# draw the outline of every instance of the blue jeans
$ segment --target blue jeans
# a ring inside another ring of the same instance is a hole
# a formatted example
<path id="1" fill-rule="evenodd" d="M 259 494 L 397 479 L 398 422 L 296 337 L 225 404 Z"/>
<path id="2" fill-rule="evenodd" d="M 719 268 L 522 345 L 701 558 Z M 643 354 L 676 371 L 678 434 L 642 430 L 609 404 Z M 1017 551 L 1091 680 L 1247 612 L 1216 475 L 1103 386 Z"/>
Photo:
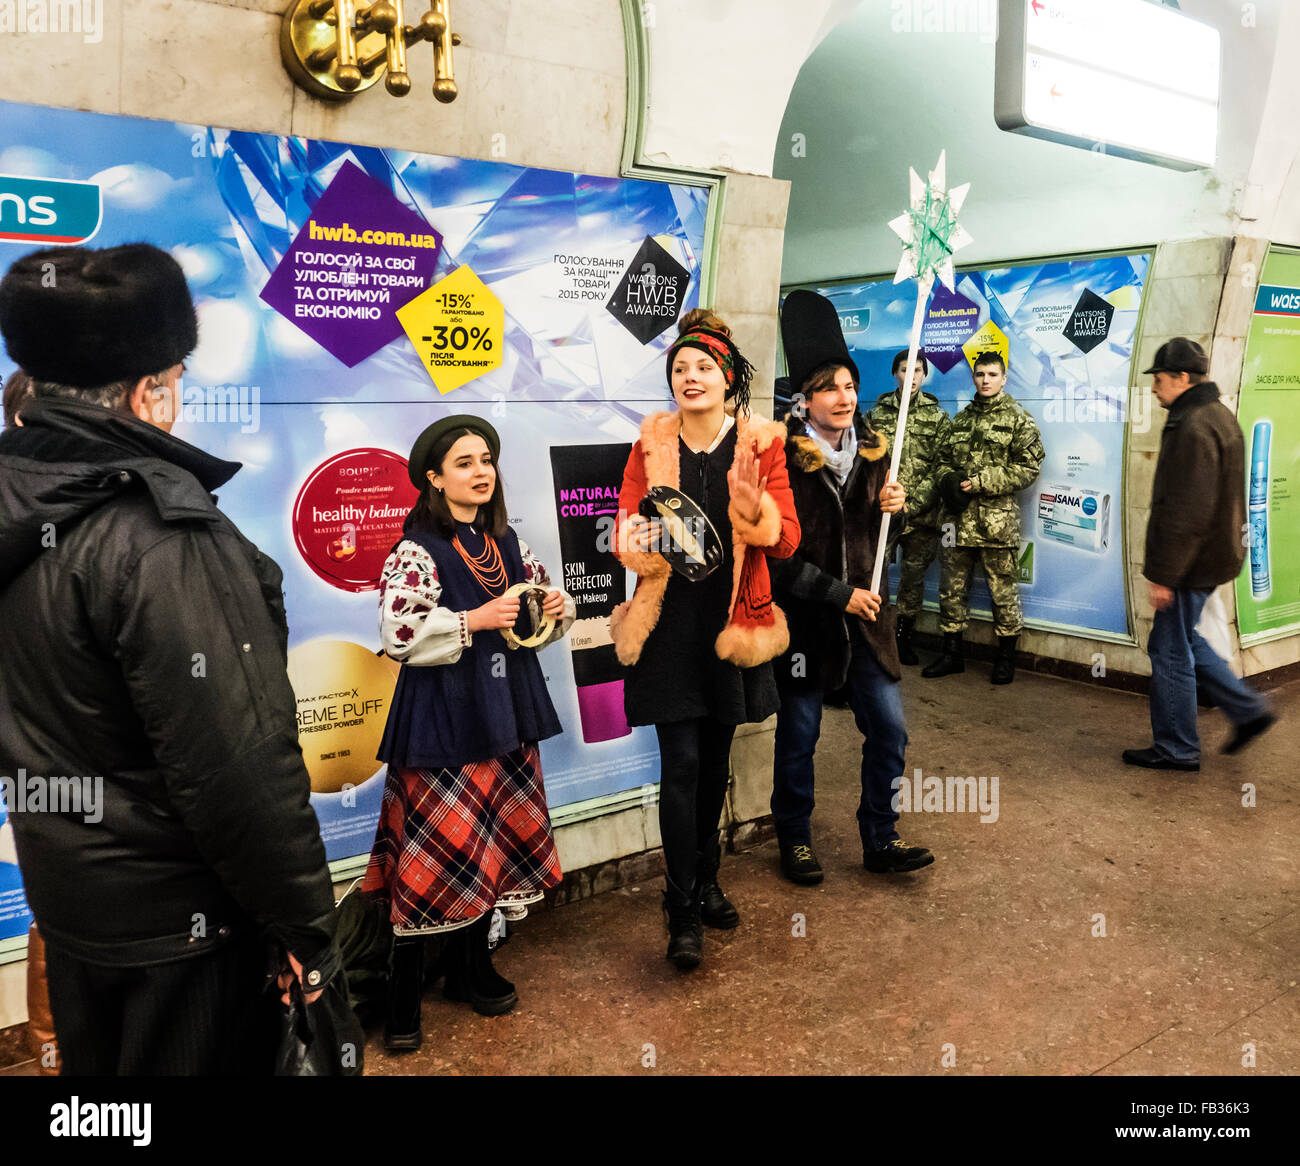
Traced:
<path id="1" fill-rule="evenodd" d="M 1150 691 L 1150 715 L 1155 749 L 1173 761 L 1199 762 L 1200 750 L 1197 728 L 1197 689 L 1199 685 L 1237 726 L 1264 714 L 1268 708 L 1262 697 L 1239 678 L 1196 630 L 1196 625 L 1211 591 L 1176 588 L 1172 604 L 1156 612 L 1147 648 L 1152 667 Z"/>
<path id="2" fill-rule="evenodd" d="M 896 839 L 897 812 L 892 808 L 895 781 L 904 773 L 904 756 L 907 743 L 900 684 L 885 673 L 864 641 L 853 635 L 848 681 L 850 702 L 858 728 L 864 736 L 861 767 L 862 792 L 857 817 L 864 848 L 877 849 Z M 778 836 L 783 845 L 811 842 L 810 821 L 814 805 L 814 755 L 821 728 L 823 694 L 815 688 L 808 690 L 782 689 L 775 738 L 773 793 L 771 807 Z"/>

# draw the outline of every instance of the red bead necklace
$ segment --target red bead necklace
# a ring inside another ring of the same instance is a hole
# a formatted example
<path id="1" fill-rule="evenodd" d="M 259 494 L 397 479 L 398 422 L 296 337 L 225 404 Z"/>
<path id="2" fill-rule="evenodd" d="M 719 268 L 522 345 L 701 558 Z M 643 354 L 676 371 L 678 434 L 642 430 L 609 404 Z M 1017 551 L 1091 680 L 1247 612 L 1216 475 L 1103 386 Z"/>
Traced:
<path id="1" fill-rule="evenodd" d="M 473 556 L 465 548 L 456 534 L 453 539 L 453 545 L 473 575 L 490 595 L 496 595 L 503 591 L 509 582 L 500 552 L 493 538 L 488 532 L 483 531 L 484 549 L 481 555 Z"/>

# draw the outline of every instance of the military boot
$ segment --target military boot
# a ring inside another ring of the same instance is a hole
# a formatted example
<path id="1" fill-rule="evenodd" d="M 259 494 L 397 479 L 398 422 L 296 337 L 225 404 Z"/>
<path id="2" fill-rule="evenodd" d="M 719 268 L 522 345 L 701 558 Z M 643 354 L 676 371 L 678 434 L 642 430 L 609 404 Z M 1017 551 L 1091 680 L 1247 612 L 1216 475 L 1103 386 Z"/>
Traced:
<path id="1" fill-rule="evenodd" d="M 676 886 L 671 879 L 667 879 L 663 903 L 670 935 L 666 958 L 674 963 L 679 969 L 688 970 L 698 966 L 701 960 L 703 934 L 699 901 L 688 891 Z"/>
<path id="2" fill-rule="evenodd" d="M 936 678 L 965 671 L 963 652 L 962 633 L 944 633 L 942 639 L 942 653 L 940 657 L 922 670 L 921 675 L 926 678 Z"/>
<path id="3" fill-rule="evenodd" d="M 419 1049 L 421 1042 L 421 1021 L 423 985 L 424 943 L 422 937 L 405 937 L 395 940 L 392 949 L 387 988 L 387 1015 L 384 1032 L 385 1048 L 391 1051 Z"/>
<path id="4" fill-rule="evenodd" d="M 739 925 L 740 917 L 736 908 L 726 897 L 718 884 L 718 873 L 721 855 L 720 833 L 714 833 L 697 856 L 697 897 L 700 903 L 702 923 L 717 929 L 732 929 Z"/>
<path id="5" fill-rule="evenodd" d="M 918 665 L 919 659 L 912 644 L 915 625 L 914 617 L 899 615 L 896 636 L 900 662 L 904 665 Z"/>
<path id="6" fill-rule="evenodd" d="M 995 685 L 1003 685 L 1012 683 L 1015 671 L 1015 658 L 1018 636 L 999 636 L 995 659 L 991 674 L 991 683 Z"/>

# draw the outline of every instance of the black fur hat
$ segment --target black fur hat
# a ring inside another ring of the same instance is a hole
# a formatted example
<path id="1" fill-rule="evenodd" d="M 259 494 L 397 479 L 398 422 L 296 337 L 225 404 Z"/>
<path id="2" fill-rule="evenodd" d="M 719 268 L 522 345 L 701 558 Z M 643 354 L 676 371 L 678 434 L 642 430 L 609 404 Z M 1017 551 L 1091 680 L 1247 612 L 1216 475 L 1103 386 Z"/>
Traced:
<path id="1" fill-rule="evenodd" d="M 167 252 L 144 242 L 108 248 L 60 247 L 34 252 L 16 261 L 0 282 L 0 331 L 11 359 L 35 379 L 86 389 L 154 374 L 180 363 L 197 347 L 197 317 L 181 267 Z"/>
<path id="2" fill-rule="evenodd" d="M 849 368 L 856 383 L 860 383 L 859 370 L 847 347 L 836 310 L 829 299 L 806 289 L 795 289 L 786 296 L 780 312 L 780 325 L 792 394 L 800 392 L 814 374 L 829 364 L 838 364 Z"/>

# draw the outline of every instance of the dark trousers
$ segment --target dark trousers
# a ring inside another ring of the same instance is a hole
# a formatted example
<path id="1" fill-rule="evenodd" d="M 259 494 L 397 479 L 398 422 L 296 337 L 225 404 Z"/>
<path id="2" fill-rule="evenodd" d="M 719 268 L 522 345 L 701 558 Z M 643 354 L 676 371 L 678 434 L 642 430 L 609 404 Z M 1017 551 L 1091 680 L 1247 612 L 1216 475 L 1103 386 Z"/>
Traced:
<path id="1" fill-rule="evenodd" d="M 897 811 L 893 809 L 894 782 L 903 775 L 906 737 L 900 684 L 884 672 L 862 637 L 853 635 L 848 680 L 849 699 L 858 729 L 864 736 L 861 764 L 861 796 L 857 817 L 864 849 L 878 849 L 897 838 Z M 809 689 L 782 688 L 775 738 L 772 812 L 779 840 L 784 846 L 810 842 L 810 820 L 814 805 L 814 756 L 821 726 L 823 695 L 815 686 Z"/>
<path id="2" fill-rule="evenodd" d="M 63 1076 L 163 1076 L 186 1075 L 263 1076 L 272 1074 L 278 1030 L 278 990 L 264 993 L 265 949 L 261 938 L 254 933 L 203 955 L 152 967 L 130 968 L 109 967 L 83 962 L 46 942 L 47 975 Z"/>
<path id="3" fill-rule="evenodd" d="M 668 877 L 682 891 L 689 892 L 696 882 L 697 854 L 717 830 L 728 784 L 730 748 L 736 727 L 704 717 L 691 720 L 656 725 L 661 761 L 659 820 Z"/>

